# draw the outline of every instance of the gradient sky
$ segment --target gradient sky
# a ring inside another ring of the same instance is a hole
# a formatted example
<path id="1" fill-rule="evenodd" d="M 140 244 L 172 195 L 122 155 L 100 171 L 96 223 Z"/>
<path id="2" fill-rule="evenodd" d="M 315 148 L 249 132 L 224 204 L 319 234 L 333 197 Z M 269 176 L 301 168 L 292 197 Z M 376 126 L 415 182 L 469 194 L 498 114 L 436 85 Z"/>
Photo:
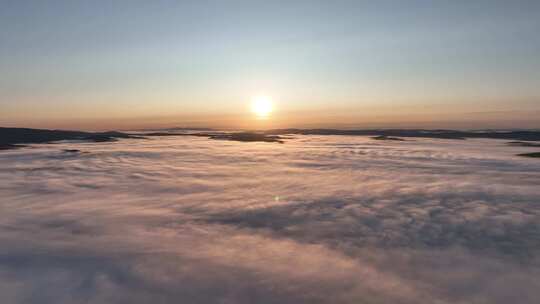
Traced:
<path id="1" fill-rule="evenodd" d="M 540 1 L 317 1 L 20 1 L 0 0 L 0 125 L 92 129 L 179 126 L 199 126 L 256 128 L 275 127 L 373 127 L 540 128 Z M 276 110 L 269 119 L 257 121 L 249 111 L 249 102 L 253 95 L 272 95 Z"/>

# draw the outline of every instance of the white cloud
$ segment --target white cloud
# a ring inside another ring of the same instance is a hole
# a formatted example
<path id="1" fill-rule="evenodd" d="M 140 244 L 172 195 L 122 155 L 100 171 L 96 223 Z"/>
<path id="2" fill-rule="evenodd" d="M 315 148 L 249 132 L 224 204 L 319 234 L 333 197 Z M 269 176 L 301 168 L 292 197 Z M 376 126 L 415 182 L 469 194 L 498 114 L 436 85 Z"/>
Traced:
<path id="1" fill-rule="evenodd" d="M 4 303 L 198 303 L 389 303 L 536 303 L 540 297 L 538 278 L 540 243 L 540 161 L 513 156 L 527 148 L 505 146 L 504 142 L 492 140 L 449 141 L 420 139 L 406 142 L 382 142 L 360 137 L 314 136 L 291 139 L 284 144 L 232 142 L 183 137 L 171 139 L 125 140 L 115 143 L 65 143 L 1 152 L 0 157 L 0 289 Z M 67 155 L 61 151 L 66 148 L 75 148 L 89 153 Z"/>

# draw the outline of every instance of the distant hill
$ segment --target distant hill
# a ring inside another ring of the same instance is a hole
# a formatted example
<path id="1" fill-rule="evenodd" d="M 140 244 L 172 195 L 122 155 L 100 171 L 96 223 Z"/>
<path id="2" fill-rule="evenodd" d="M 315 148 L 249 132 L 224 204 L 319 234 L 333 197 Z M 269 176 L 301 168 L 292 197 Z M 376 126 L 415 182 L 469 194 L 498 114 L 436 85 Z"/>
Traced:
<path id="1" fill-rule="evenodd" d="M 449 139 L 483 138 L 528 141 L 540 141 L 540 131 L 530 130 L 496 131 L 498 130 L 476 131 L 439 130 L 409 129 L 378 129 L 356 130 L 321 129 L 277 129 L 273 130 L 265 131 L 265 134 L 274 135 L 296 134 L 307 135 L 337 135 L 360 136 L 404 137 L 434 138 Z"/>
<path id="2" fill-rule="evenodd" d="M 87 132 L 77 131 L 55 130 L 21 128 L 6 128 L 0 127 L 0 149 L 6 149 L 18 147 L 19 144 L 44 143 L 62 140 L 83 140 L 97 142 L 102 142 L 113 141 L 119 138 L 135 138 L 137 137 L 128 134 L 114 131 L 106 132 Z"/>
<path id="3" fill-rule="evenodd" d="M 168 132 L 162 132 L 135 134 L 124 133 L 115 131 L 103 132 L 89 132 L 65 130 L 55 130 L 20 128 L 0 128 L 0 149 L 7 149 L 16 148 L 24 144 L 52 142 L 62 140 L 81 140 L 99 142 L 115 141 L 119 138 L 144 138 L 140 136 L 201 136 L 213 139 L 223 139 L 239 141 L 252 141 L 283 142 L 279 135 L 293 134 L 308 135 L 336 135 L 359 136 L 369 136 L 378 140 L 399 140 L 403 137 L 434 138 L 464 140 L 470 138 L 481 138 L 513 140 L 510 144 L 517 145 L 515 141 L 520 141 L 520 145 L 529 146 L 537 146 L 532 143 L 528 144 L 523 142 L 532 141 L 540 141 L 540 131 L 530 130 L 496 131 L 497 130 L 479 131 L 435 130 L 411 129 L 380 129 L 358 130 L 318 129 L 279 129 L 256 132 L 205 132 L 185 133 L 183 128 L 175 128 L 167 129 Z M 197 131 L 208 130 L 200 127 Z"/>

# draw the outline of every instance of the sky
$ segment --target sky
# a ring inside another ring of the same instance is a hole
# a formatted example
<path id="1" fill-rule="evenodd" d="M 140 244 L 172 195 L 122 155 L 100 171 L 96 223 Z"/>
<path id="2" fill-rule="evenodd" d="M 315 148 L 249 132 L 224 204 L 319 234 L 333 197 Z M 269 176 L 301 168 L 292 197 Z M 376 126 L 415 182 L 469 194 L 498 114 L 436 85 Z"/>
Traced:
<path id="1" fill-rule="evenodd" d="M 20 1 L 0 0 L 0 125 L 53 128 L 104 129 L 119 129 L 182 126 L 200 126 L 234 128 L 311 127 L 359 128 L 371 127 L 540 128 L 540 1 L 318 1 Z M 274 112 L 263 120 L 250 112 L 250 99 L 259 95 L 270 96 L 274 104 Z"/>

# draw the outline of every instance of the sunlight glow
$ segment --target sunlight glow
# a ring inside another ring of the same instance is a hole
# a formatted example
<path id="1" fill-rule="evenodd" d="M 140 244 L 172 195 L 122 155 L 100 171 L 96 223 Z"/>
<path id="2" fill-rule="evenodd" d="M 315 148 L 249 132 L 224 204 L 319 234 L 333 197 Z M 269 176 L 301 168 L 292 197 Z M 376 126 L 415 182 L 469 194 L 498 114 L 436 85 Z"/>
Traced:
<path id="1" fill-rule="evenodd" d="M 254 114 L 261 118 L 265 118 L 269 116 L 273 109 L 273 105 L 272 100 L 270 97 L 266 96 L 257 96 L 252 99 L 251 104 L 251 109 Z"/>

